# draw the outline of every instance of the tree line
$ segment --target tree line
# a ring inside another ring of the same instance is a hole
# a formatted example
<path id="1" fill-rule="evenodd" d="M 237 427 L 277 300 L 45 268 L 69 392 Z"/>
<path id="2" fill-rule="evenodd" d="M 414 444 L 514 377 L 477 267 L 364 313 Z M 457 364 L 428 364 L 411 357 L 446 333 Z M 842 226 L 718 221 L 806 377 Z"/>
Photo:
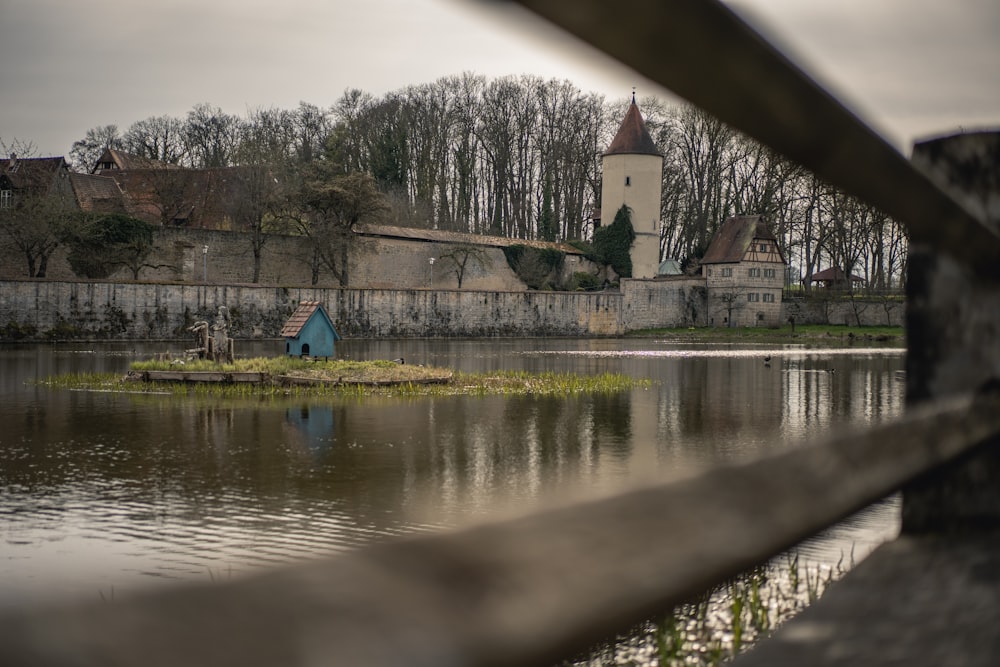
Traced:
<path id="1" fill-rule="evenodd" d="M 330 109 L 302 102 L 297 109 L 254 109 L 239 117 L 207 104 L 196 105 L 184 118 L 161 116 L 138 121 L 123 131 L 113 125 L 94 128 L 72 146 L 69 157 L 76 170 L 89 171 L 106 148 L 181 166 L 202 169 L 240 167 L 244 183 L 239 226 L 250 233 L 258 261 L 270 232 L 301 233 L 315 238 L 314 272 L 328 270 L 347 285 L 345 254 L 351 225 L 362 220 L 390 221 L 399 225 L 535 240 L 592 240 L 594 212 L 600 205 L 601 155 L 617 131 L 629 102 L 583 92 L 568 82 L 524 75 L 491 79 L 468 72 L 377 96 L 348 89 Z M 648 129 L 664 158 L 661 210 L 661 258 L 676 258 L 694 269 L 720 223 L 733 214 L 763 214 L 770 221 L 791 266 L 789 284 L 830 266 L 862 277 L 871 288 L 897 287 L 905 269 L 906 239 L 904 227 L 876 209 L 846 194 L 696 108 L 645 97 L 639 103 Z"/>

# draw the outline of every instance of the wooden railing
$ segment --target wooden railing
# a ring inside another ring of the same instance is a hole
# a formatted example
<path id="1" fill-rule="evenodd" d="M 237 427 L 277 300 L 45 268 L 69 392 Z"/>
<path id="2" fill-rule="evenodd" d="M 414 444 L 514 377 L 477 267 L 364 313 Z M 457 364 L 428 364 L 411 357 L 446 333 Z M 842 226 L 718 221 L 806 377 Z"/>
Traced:
<path id="1" fill-rule="evenodd" d="M 0 665 L 547 665 L 688 598 L 778 553 L 866 505 L 902 488 L 905 535 L 953 531 L 976 535 L 1000 525 L 1000 465 L 995 444 L 1000 433 L 1000 404 L 993 386 L 1000 375 L 1000 239 L 986 222 L 988 207 L 977 204 L 984 182 L 996 192 L 996 174 L 976 181 L 978 170 L 959 169 L 973 184 L 950 179 L 947 194 L 924 174 L 987 145 L 993 152 L 1000 143 L 990 136 L 928 144 L 914 156 L 924 169 L 915 168 L 716 1 L 692 0 L 656 2 L 523 0 L 523 4 L 908 225 L 912 240 L 908 287 L 907 415 L 897 422 L 795 448 L 773 459 L 711 471 L 702 477 L 467 530 L 382 544 L 313 564 L 281 569 L 245 581 L 179 588 L 113 604 L 7 613 L 0 620 Z M 867 653 L 849 664 L 880 662 Z M 819 664 L 798 654 L 792 664 Z"/>

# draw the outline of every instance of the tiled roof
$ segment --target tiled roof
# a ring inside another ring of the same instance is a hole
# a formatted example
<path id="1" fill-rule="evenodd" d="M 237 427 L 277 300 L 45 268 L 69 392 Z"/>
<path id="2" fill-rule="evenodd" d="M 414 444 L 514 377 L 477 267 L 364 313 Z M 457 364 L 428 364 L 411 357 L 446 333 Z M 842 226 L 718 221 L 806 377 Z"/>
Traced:
<path id="1" fill-rule="evenodd" d="M 285 338 L 295 338 L 301 333 L 302 329 L 315 312 L 322 307 L 319 301 L 302 301 L 296 309 L 285 323 L 279 335 Z"/>
<path id="2" fill-rule="evenodd" d="M 454 243 L 502 248 L 517 245 L 521 245 L 541 249 L 554 249 L 572 255 L 583 255 L 582 251 L 566 243 L 549 242 L 533 240 L 527 240 L 467 233 L 454 232 L 383 225 L 363 224 L 357 224 L 354 228 L 355 232 L 362 235 L 446 243 Z"/>
<path id="3" fill-rule="evenodd" d="M 91 173 L 99 173 L 104 170 L 100 169 L 100 165 L 104 163 L 114 163 L 117 169 L 123 170 L 146 169 L 182 169 L 182 167 L 155 159 L 134 155 L 115 149 L 107 149 L 98 160 Z"/>
<path id="4" fill-rule="evenodd" d="M 845 282 L 845 274 L 843 270 L 836 267 L 832 267 L 811 275 L 811 281 L 823 282 L 827 281 L 840 282 Z M 863 277 L 851 274 L 851 280 L 855 282 L 864 281 Z"/>
<path id="5" fill-rule="evenodd" d="M 190 227 L 217 229 L 233 228 L 232 211 L 240 196 L 239 166 L 214 169 L 152 169 L 110 170 L 102 172 L 102 177 L 113 179 L 124 194 L 129 214 L 153 224 L 182 223 Z"/>
<path id="6" fill-rule="evenodd" d="M 761 240 L 778 241 L 769 229 L 762 215 L 752 216 L 734 216 L 727 219 L 721 226 L 714 237 L 700 263 L 704 264 L 721 263 L 732 263 L 742 261 L 755 238 Z"/>
<path id="7" fill-rule="evenodd" d="M 0 159 L 0 174 L 4 175 L 14 188 L 20 190 L 47 190 L 52 184 L 58 171 L 66 166 L 63 157 L 33 158 L 17 158 L 13 156 L 9 159 Z"/>
<path id="8" fill-rule="evenodd" d="M 644 121 L 634 100 L 633 100 L 617 133 L 604 155 L 622 154 L 661 155 L 646 128 Z"/>
<path id="9" fill-rule="evenodd" d="M 78 206 L 84 211 L 125 213 L 125 203 L 122 193 L 114 179 L 107 177 L 71 172 L 69 176 Z"/>

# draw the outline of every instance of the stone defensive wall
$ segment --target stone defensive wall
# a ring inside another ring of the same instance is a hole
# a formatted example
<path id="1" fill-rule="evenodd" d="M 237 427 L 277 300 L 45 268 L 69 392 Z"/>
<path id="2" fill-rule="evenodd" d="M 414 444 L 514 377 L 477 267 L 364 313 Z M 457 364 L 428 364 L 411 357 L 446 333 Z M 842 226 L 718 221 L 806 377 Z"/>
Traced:
<path id="1" fill-rule="evenodd" d="M 906 303 L 901 294 L 863 296 L 852 299 L 846 296 L 827 297 L 820 291 L 815 293 L 810 297 L 793 297 L 785 296 L 781 305 L 781 322 L 786 324 L 791 317 L 796 323 L 861 326 L 905 326 L 906 314 Z"/>
<path id="2" fill-rule="evenodd" d="M 150 283 L 31 281 L 0 281 L 0 326 L 5 338 L 58 339 L 82 338 L 113 339 L 175 339 L 188 337 L 186 329 L 198 320 L 213 321 L 220 305 L 228 308 L 234 338 L 277 338 L 282 325 L 301 300 L 314 300 L 325 304 L 342 336 L 367 337 L 601 336 L 621 335 L 625 330 L 622 318 L 623 293 L 615 292 L 492 292 L 467 290 L 314 288 L 240 285 L 201 285 Z"/>
<path id="3" fill-rule="evenodd" d="M 275 338 L 287 318 L 302 299 L 324 303 L 342 336 L 356 337 L 616 336 L 638 329 L 708 325 L 704 283 L 694 277 L 668 280 L 623 280 L 621 291 L 581 292 L 396 289 L 351 289 L 241 285 L 197 285 L 170 283 L 77 282 L 44 280 L 0 281 L 0 336 L 4 339 L 176 339 L 188 337 L 186 329 L 198 320 L 213 321 L 220 305 L 228 308 L 235 338 Z M 905 308 L 900 300 L 835 301 L 795 300 L 784 303 L 783 318 L 795 317 L 797 323 L 856 324 L 859 316 L 862 325 L 902 324 Z"/>
<path id="4" fill-rule="evenodd" d="M 139 281 L 152 282 L 225 285 L 253 283 L 253 255 L 249 235 L 241 232 L 163 227 L 156 229 L 154 248 L 139 276 Z M 349 255 L 349 284 L 361 288 L 406 289 L 431 287 L 445 289 L 458 287 L 453 264 L 440 258 L 454 246 L 450 244 L 357 235 Z M 312 265 L 313 249 L 308 238 L 270 233 L 261 253 L 259 284 L 313 285 Z M 528 290 L 509 266 L 501 248 L 482 247 L 481 256 L 467 264 L 462 285 L 464 289 L 504 291 Z M 24 279 L 28 275 L 24 258 L 0 234 L 0 279 Z M 79 281 L 68 265 L 66 246 L 59 246 L 48 261 L 46 278 L 50 280 Z M 597 268 L 579 257 L 567 256 L 563 273 L 570 275 L 575 271 L 597 272 Z M 316 276 L 316 287 L 338 287 L 340 282 L 326 269 L 321 267 Z M 132 281 L 132 274 L 126 269 L 121 269 L 107 279 L 120 282 Z M 428 260 L 433 257 L 438 261 L 432 265 Z"/>

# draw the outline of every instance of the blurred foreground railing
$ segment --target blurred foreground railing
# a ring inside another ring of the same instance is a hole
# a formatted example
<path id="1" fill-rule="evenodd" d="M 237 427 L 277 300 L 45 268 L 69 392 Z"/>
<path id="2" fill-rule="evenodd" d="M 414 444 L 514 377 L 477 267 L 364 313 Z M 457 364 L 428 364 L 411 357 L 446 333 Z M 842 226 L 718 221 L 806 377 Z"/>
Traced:
<path id="1" fill-rule="evenodd" d="M 898 422 L 790 450 L 781 456 L 747 465 L 715 470 L 697 478 L 469 530 L 378 545 L 322 562 L 279 570 L 239 582 L 183 587 L 112 604 L 8 613 L 0 619 L 0 665 L 546 665 L 675 605 L 778 553 L 885 495 L 903 488 L 903 536 L 862 563 L 813 607 L 745 657 L 748 664 L 990 664 L 1000 652 L 992 624 L 1000 613 L 1000 550 L 994 529 L 1000 527 L 1000 402 L 1000 244 L 996 232 L 1000 180 L 997 176 L 998 135 L 976 134 L 918 145 L 912 165 L 718 3 L 706 0 L 575 2 L 523 0 L 525 5 L 837 185 L 909 225 L 911 239 L 907 293 L 907 416 Z"/>
<path id="2" fill-rule="evenodd" d="M 976 398 L 956 398 L 863 433 L 845 434 L 817 446 L 794 448 L 781 456 L 738 467 L 716 469 L 698 478 L 458 532 L 387 543 L 317 563 L 284 569 L 232 583 L 184 587 L 109 603 L 0 616 L 0 664 L 7 665 L 466 665 L 546 665 L 681 602 L 771 557 L 939 465 L 967 454 L 984 438 L 1000 432 L 1000 399 L 988 395 Z"/>

